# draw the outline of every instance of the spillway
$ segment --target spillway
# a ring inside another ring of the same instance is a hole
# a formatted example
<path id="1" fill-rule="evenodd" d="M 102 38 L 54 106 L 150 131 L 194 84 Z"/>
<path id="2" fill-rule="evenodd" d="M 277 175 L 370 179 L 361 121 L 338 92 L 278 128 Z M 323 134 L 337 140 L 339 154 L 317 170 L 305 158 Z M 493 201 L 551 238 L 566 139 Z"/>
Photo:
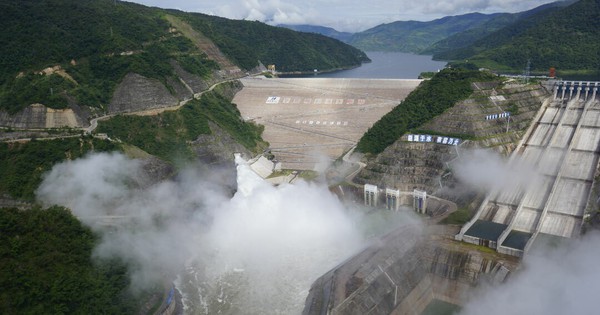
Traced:
<path id="1" fill-rule="evenodd" d="M 533 123 L 511 158 L 511 162 L 524 161 L 530 165 L 535 165 L 539 178 L 534 184 L 514 186 L 490 193 L 482 204 L 474 218 L 462 228 L 456 239 L 471 243 L 495 248 L 499 252 L 516 256 L 522 256 L 530 249 L 537 238 L 572 238 L 580 234 L 589 197 L 598 165 L 600 150 L 600 95 L 596 94 L 599 82 L 558 82 L 554 88 L 554 98 L 546 101 L 538 113 Z"/>

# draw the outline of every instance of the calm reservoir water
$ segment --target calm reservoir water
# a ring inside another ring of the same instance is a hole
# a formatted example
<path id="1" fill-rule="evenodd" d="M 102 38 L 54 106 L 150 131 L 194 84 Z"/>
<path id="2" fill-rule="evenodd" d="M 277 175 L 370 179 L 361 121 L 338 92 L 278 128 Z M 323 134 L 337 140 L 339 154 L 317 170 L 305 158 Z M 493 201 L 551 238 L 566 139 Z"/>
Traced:
<path id="1" fill-rule="evenodd" d="M 365 63 L 360 67 L 348 70 L 317 74 L 316 77 L 329 78 L 357 78 L 390 79 L 416 79 L 421 72 L 442 70 L 447 63 L 443 61 L 433 61 L 430 56 L 396 52 L 367 52 L 368 57 L 373 61 L 370 63 Z M 306 75 L 311 77 L 316 75 Z"/>

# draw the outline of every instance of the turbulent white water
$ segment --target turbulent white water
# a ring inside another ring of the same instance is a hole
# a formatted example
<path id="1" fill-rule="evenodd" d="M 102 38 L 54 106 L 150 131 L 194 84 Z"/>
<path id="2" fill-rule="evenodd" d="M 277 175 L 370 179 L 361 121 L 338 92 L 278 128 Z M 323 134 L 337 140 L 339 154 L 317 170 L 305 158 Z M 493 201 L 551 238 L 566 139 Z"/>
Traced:
<path id="1" fill-rule="evenodd" d="M 343 205 L 323 186 L 302 182 L 292 185 L 273 186 L 259 178 L 239 156 L 236 160 L 238 190 L 232 199 L 214 211 L 214 219 L 208 232 L 198 236 L 202 245 L 197 256 L 188 262 L 186 270 L 180 277 L 180 288 L 184 293 L 187 312 L 205 314 L 296 314 L 301 312 L 311 283 L 318 277 L 359 249 L 362 244 L 360 233 Z"/>
<path id="2" fill-rule="evenodd" d="M 238 190 L 233 197 L 215 179 L 222 178 L 224 173 L 213 169 L 200 171 L 194 168 L 184 169 L 176 180 L 168 180 L 148 186 L 139 162 L 118 154 L 94 154 L 81 159 L 58 164 L 46 175 L 37 193 L 38 200 L 46 205 L 57 204 L 70 207 L 75 214 L 102 235 L 101 242 L 94 250 L 94 257 L 120 257 L 129 264 L 133 289 L 141 289 L 164 282 L 164 278 L 179 273 L 178 286 L 183 295 L 188 314 L 295 314 L 301 312 L 310 286 L 315 279 L 363 247 L 365 243 L 363 235 L 372 236 L 383 233 L 382 225 L 390 226 L 397 220 L 387 211 L 365 216 L 364 212 L 348 208 L 322 184 L 302 182 L 274 187 L 258 177 L 242 159 L 236 158 Z M 119 228 L 96 223 L 102 220 L 120 219 Z"/>

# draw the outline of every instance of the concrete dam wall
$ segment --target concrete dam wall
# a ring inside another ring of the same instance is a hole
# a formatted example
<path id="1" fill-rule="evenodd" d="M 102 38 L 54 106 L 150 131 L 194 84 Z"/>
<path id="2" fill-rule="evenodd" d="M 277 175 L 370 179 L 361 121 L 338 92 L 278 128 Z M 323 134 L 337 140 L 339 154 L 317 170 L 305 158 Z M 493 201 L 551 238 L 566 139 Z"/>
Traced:
<path id="1" fill-rule="evenodd" d="M 283 168 L 296 169 L 313 169 L 325 160 L 332 161 L 338 158 L 351 148 L 374 123 L 396 106 L 413 90 L 420 84 L 421 80 L 377 79 L 337 79 L 315 78 L 295 78 L 277 79 L 245 78 L 241 80 L 244 86 L 243 90 L 237 93 L 233 101 L 238 107 L 244 119 L 256 122 L 265 126 L 263 138 L 271 144 L 270 149 Z"/>
<path id="2" fill-rule="evenodd" d="M 404 226 L 377 241 L 371 246 L 321 277 L 311 287 L 303 315 L 324 314 L 401 314 L 420 315 L 433 300 L 439 300 L 454 304 L 462 304 L 469 290 L 481 281 L 502 282 L 517 265 L 517 259 L 500 255 L 480 252 L 445 239 L 453 231 L 446 231 L 447 227 L 438 227 Z"/>

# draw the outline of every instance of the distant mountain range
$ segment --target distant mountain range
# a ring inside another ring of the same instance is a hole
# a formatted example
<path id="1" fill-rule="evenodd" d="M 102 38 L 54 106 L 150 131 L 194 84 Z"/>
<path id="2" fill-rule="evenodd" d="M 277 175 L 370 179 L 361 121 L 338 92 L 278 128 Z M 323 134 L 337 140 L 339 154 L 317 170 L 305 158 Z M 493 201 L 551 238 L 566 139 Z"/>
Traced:
<path id="1" fill-rule="evenodd" d="M 446 17 L 427 22 L 411 21 L 399 21 L 380 25 L 351 35 L 328 28 L 305 25 L 299 26 L 285 26 L 300 31 L 318 33 L 338 39 L 366 51 L 393 51 L 433 55 L 436 60 L 468 60 L 479 66 L 500 70 L 510 70 L 523 69 L 530 59 L 532 70 L 545 71 L 550 67 L 555 67 L 560 71 L 583 73 L 600 73 L 600 0 L 571 0 L 549 3 L 524 12 L 487 14 L 475 13 Z"/>
<path id="2" fill-rule="evenodd" d="M 326 36 L 348 43 L 351 39 L 354 33 L 346 32 L 340 32 L 334 29 L 335 28 L 320 26 L 303 24 L 301 25 L 279 24 L 278 27 L 288 28 L 289 29 L 300 32 L 320 34 Z"/>

